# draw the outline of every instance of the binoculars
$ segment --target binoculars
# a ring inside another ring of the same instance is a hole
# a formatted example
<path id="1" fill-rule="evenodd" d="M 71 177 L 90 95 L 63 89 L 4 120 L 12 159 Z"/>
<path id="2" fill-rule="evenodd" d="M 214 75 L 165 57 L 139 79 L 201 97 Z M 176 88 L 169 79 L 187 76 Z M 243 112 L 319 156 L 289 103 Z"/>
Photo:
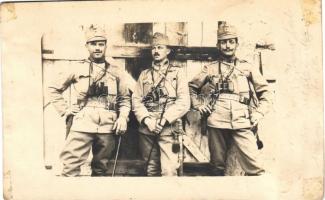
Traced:
<path id="1" fill-rule="evenodd" d="M 105 86 L 104 82 L 100 82 L 99 84 L 95 83 L 93 83 L 93 84 L 89 86 L 88 93 L 87 93 L 89 97 L 100 96 L 107 96 L 108 94 L 108 86 Z"/>
<path id="2" fill-rule="evenodd" d="M 155 102 L 159 101 L 160 98 L 164 97 L 168 97 L 168 93 L 165 87 L 160 87 L 156 88 L 152 88 L 150 92 L 148 92 L 148 94 L 143 98 L 143 102 Z"/>
<path id="3" fill-rule="evenodd" d="M 226 81 L 220 81 L 217 83 L 216 84 L 216 90 L 222 93 L 233 93 L 234 91 L 234 85 L 232 81 L 228 80 Z"/>

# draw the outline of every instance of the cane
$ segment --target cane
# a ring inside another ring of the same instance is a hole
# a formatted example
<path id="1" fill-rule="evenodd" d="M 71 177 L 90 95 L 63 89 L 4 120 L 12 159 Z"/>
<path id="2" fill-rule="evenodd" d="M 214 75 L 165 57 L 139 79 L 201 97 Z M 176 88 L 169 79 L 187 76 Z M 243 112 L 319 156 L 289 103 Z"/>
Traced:
<path id="1" fill-rule="evenodd" d="M 183 132 L 181 132 L 180 135 L 179 139 L 180 141 L 180 147 L 179 160 L 180 164 L 179 171 L 179 176 L 183 176 L 184 174 L 184 153 L 183 138 Z"/>
<path id="2" fill-rule="evenodd" d="M 69 135 L 70 131 L 73 121 L 74 115 L 68 115 L 66 119 L 66 135 L 65 139 L 67 139 L 68 135 Z"/>
<path id="3" fill-rule="evenodd" d="M 158 140 L 159 137 L 161 133 L 160 131 L 156 136 L 155 134 L 155 139 L 154 139 L 152 144 L 151 147 L 148 158 L 146 162 L 145 171 L 145 173 L 147 173 L 148 167 L 150 161 L 151 155 L 156 141 L 157 144 Z M 163 107 L 163 110 L 160 116 L 159 123 L 160 124 L 161 124 L 163 117 L 163 116 L 165 112 L 168 100 L 168 99 L 167 97 Z"/>
<path id="4" fill-rule="evenodd" d="M 112 177 L 114 177 L 116 168 L 117 161 L 119 153 L 120 146 L 122 137 L 122 135 L 119 135 L 118 145 L 117 150 L 115 157 L 114 164 L 113 168 Z"/>
<path id="5" fill-rule="evenodd" d="M 263 148 L 264 146 L 262 140 L 260 140 L 258 133 L 258 126 L 256 125 L 252 127 L 251 130 L 254 134 L 256 137 L 256 142 L 258 149 L 259 150 Z"/>

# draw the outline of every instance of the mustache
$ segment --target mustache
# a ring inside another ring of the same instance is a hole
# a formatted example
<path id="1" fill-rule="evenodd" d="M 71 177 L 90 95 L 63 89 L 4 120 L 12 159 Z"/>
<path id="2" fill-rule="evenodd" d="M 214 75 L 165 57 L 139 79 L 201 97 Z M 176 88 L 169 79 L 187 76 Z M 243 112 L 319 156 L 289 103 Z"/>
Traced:
<path id="1" fill-rule="evenodd" d="M 157 53 L 154 53 L 154 56 L 159 56 L 161 54 Z"/>
<path id="2" fill-rule="evenodd" d="M 234 50 L 230 48 L 226 48 L 226 50 L 228 50 L 229 51 L 230 50 Z"/>

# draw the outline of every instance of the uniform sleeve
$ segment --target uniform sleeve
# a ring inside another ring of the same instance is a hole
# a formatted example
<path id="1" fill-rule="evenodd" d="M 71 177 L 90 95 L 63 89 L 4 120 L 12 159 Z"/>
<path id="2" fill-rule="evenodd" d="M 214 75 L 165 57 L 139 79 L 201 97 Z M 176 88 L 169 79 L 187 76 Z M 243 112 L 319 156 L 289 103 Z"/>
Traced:
<path id="1" fill-rule="evenodd" d="M 47 88 L 47 92 L 51 103 L 60 115 L 63 116 L 66 112 L 69 107 L 69 106 L 63 96 L 63 92 L 74 82 L 75 82 L 75 75 L 73 74 L 67 74 L 61 73 L 57 76 L 59 77 L 50 83 L 50 84 Z"/>
<path id="2" fill-rule="evenodd" d="M 143 92 L 143 84 L 142 79 L 143 81 L 143 75 L 145 72 L 144 70 L 140 75 L 136 84 L 135 89 L 134 87 L 134 92 L 132 96 L 132 109 L 138 121 L 141 123 L 145 117 L 147 117 L 150 115 L 149 112 L 145 106 L 142 101 L 144 95 Z"/>
<path id="3" fill-rule="evenodd" d="M 125 77 L 127 76 L 127 72 L 122 70 L 120 70 L 118 74 L 119 74 L 118 83 L 118 88 L 117 101 L 119 113 L 119 117 L 121 117 L 128 118 L 130 110 L 131 110 L 131 93 L 128 86 L 129 86 L 127 79 L 123 77 Z"/>
<path id="4" fill-rule="evenodd" d="M 188 84 L 185 74 L 185 72 L 181 69 L 180 69 L 177 74 L 177 85 L 176 98 L 175 102 L 171 106 L 167 108 L 163 117 L 170 123 L 171 123 L 180 118 L 187 113 L 190 108 L 190 98 Z"/>
<path id="5" fill-rule="evenodd" d="M 201 104 L 201 103 L 198 98 L 198 96 L 200 93 L 201 88 L 207 83 L 209 75 L 208 72 L 208 67 L 206 66 L 204 66 L 203 70 L 192 79 L 189 83 L 189 88 L 191 103 L 193 108 L 197 109 Z"/>
<path id="6" fill-rule="evenodd" d="M 266 80 L 262 75 L 257 68 L 253 68 L 252 66 L 251 75 L 251 80 L 258 100 L 257 105 L 255 111 L 260 113 L 263 115 L 267 114 L 269 112 L 273 105 L 273 101 L 274 95 L 269 86 Z"/>

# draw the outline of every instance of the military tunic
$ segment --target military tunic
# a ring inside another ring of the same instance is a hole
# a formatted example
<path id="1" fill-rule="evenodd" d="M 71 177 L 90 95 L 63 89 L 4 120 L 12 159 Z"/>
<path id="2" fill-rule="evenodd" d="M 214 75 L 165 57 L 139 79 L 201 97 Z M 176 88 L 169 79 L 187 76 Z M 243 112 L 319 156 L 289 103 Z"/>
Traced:
<path id="1" fill-rule="evenodd" d="M 165 79 L 162 83 L 168 94 L 169 99 L 167 102 L 166 110 L 163 117 L 167 120 L 169 124 L 172 124 L 178 119 L 188 112 L 190 106 L 189 93 L 186 77 L 183 69 L 177 66 L 171 65 L 169 69 Z M 164 98 L 162 98 L 158 101 L 151 104 L 151 107 L 146 106 L 144 102 L 142 101 L 145 95 L 150 91 L 153 86 L 157 84 L 159 80 L 163 77 L 166 70 L 168 68 L 169 62 L 163 66 L 159 69 L 158 67 L 144 70 L 139 76 L 136 88 L 132 98 L 133 102 L 133 110 L 139 122 L 142 122 L 143 122 L 144 118 L 151 116 L 155 118 L 159 118 L 163 108 L 163 104 L 166 102 Z M 148 134 L 152 134 L 145 125 L 141 123 L 139 130 L 141 133 Z M 169 127 L 165 127 L 161 135 L 172 134 L 168 131 L 164 131 Z"/>
<path id="2" fill-rule="evenodd" d="M 61 116 L 64 116 L 70 107 L 77 107 L 81 110 L 74 116 L 72 127 L 64 148 L 60 156 L 64 166 L 62 174 L 66 176 L 75 176 L 80 174 L 80 167 L 86 160 L 92 146 L 93 152 L 93 158 L 92 165 L 93 175 L 106 173 L 108 160 L 115 147 L 113 126 L 117 118 L 120 117 L 127 119 L 131 106 L 130 93 L 123 78 L 124 72 L 117 67 L 108 63 L 95 63 L 88 60 L 85 60 L 72 67 L 69 71 L 61 72 L 58 77 L 47 89 L 52 103 Z M 71 89 L 71 95 L 70 104 L 63 98 L 62 94 L 69 86 Z"/>
<path id="3" fill-rule="evenodd" d="M 145 161 L 149 160 L 147 168 L 147 176 L 157 176 L 161 175 L 166 176 L 173 176 L 177 175 L 177 169 L 179 166 L 178 153 L 172 153 L 173 131 L 175 125 L 175 121 L 187 113 L 190 107 L 190 97 L 186 78 L 183 69 L 177 66 L 171 65 L 168 61 L 161 66 L 154 65 L 150 68 L 145 70 L 140 74 L 135 91 L 132 97 L 133 105 L 133 110 L 140 124 L 139 130 L 140 134 L 140 149 L 142 153 L 142 156 Z M 159 137 L 155 139 L 155 134 L 149 131 L 149 130 L 143 122 L 146 117 L 150 117 L 159 120 L 163 109 L 163 104 L 166 103 L 166 98 L 161 98 L 156 101 L 148 103 L 143 101 L 143 99 L 160 80 L 165 74 L 166 70 L 168 70 L 167 74 L 162 82 L 162 86 L 168 95 L 166 110 L 163 116 L 167 121 L 167 125 L 163 129 Z M 152 145 L 154 145 L 150 158 L 149 156 Z"/>
<path id="4" fill-rule="evenodd" d="M 64 72 L 60 74 L 58 79 L 54 80 L 48 89 L 49 95 L 52 103 L 61 116 L 63 116 L 70 105 L 68 105 L 67 101 L 63 99 L 62 93 L 71 85 L 71 105 L 81 108 L 80 112 L 76 114 L 71 130 L 76 131 L 98 133 L 112 133 L 112 127 L 117 117 L 117 113 L 121 116 L 127 118 L 130 110 L 130 94 L 124 79 L 122 77 L 124 72 L 116 66 L 110 65 L 108 64 L 107 69 L 105 69 L 105 64 L 100 65 L 92 62 L 93 67 L 90 67 L 90 60 L 81 61 L 76 67 L 75 65 L 68 74 L 64 73 Z M 93 88 L 95 90 L 104 90 L 99 92 L 100 94 L 87 97 L 87 93 L 90 86 L 95 81 L 97 80 L 97 87 Z"/>
<path id="5" fill-rule="evenodd" d="M 252 125 L 249 117 L 256 112 L 264 116 L 270 109 L 272 105 L 273 94 L 270 89 L 267 82 L 257 69 L 247 62 L 242 60 L 236 59 L 234 63 L 228 63 L 221 61 L 217 61 L 204 67 L 202 71 L 189 82 L 192 106 L 196 109 L 204 103 L 203 99 L 208 99 L 208 102 L 212 100 L 209 94 L 214 93 L 217 86 L 223 80 L 227 79 L 230 84 L 230 91 L 223 92 L 221 91 L 215 96 L 216 100 L 213 105 L 212 112 L 207 119 L 209 138 L 209 146 L 211 157 L 211 161 L 214 166 L 216 171 L 224 171 L 226 158 L 226 154 L 228 146 L 227 139 L 232 138 L 239 151 L 239 160 L 243 168 L 247 174 L 258 174 L 264 172 L 259 162 L 257 162 L 255 137 L 250 129 Z M 201 88 L 206 85 L 207 87 L 207 94 L 201 94 Z"/>
<path id="6" fill-rule="evenodd" d="M 242 60 L 238 60 L 235 65 L 223 62 L 218 62 L 205 66 L 204 67 L 201 73 L 194 77 L 189 83 L 192 105 L 194 108 L 198 108 L 202 103 L 199 99 L 200 94 L 199 91 L 205 84 L 209 84 L 210 93 L 213 93 L 216 85 L 221 77 L 219 70 L 220 65 L 222 75 L 231 72 L 231 67 L 235 67 L 229 78 L 233 84 L 233 92 L 229 93 L 220 93 L 218 98 L 213 108 L 214 112 L 208 117 L 208 126 L 216 128 L 231 129 L 238 129 L 251 127 L 250 118 L 250 112 L 258 112 L 264 115 L 269 111 L 272 104 L 272 93 L 265 79 L 258 70 L 253 67 L 250 63 Z M 250 89 L 255 90 L 254 99 L 256 93 L 260 97 L 258 98 L 259 102 L 257 106 L 254 106 L 254 110 L 250 110 L 252 105 L 253 104 L 247 105 L 243 102 L 240 102 L 241 98 L 243 101 L 250 99 Z"/>

